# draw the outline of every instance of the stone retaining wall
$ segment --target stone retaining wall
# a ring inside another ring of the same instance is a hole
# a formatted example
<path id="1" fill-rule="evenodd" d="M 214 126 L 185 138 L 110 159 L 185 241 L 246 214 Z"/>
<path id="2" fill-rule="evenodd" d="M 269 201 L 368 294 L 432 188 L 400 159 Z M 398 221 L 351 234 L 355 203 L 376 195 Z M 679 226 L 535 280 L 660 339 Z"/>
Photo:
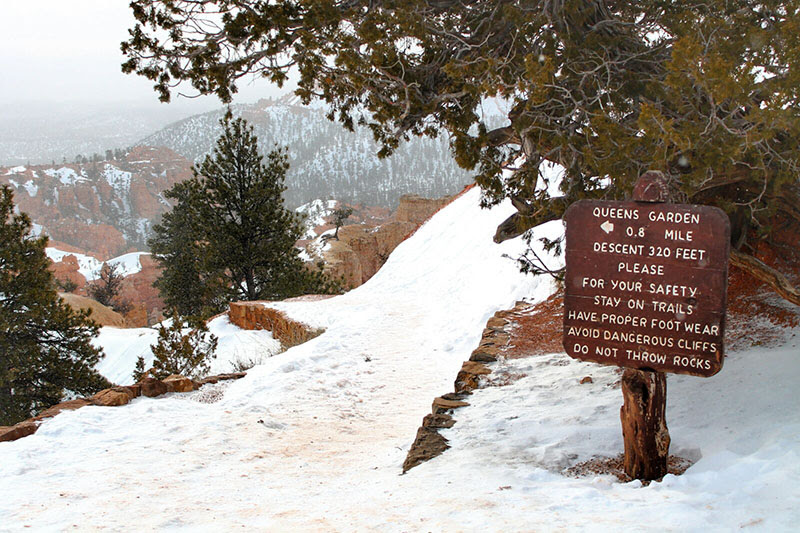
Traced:
<path id="1" fill-rule="evenodd" d="M 272 332 L 274 338 L 280 341 L 284 349 L 301 344 L 320 335 L 324 330 L 314 328 L 290 318 L 280 311 L 266 306 L 264 302 L 254 301 L 252 302 L 233 302 L 229 304 L 229 319 L 231 323 L 245 330 L 267 330 Z"/>
<path id="2" fill-rule="evenodd" d="M 55 416 L 63 411 L 75 410 L 90 405 L 112 407 L 125 405 L 138 396 L 157 397 L 169 392 L 183 393 L 193 391 L 207 384 L 213 384 L 225 380 L 239 379 L 245 376 L 244 372 L 224 374 L 207 377 L 197 381 L 178 375 L 171 375 L 162 381 L 148 376 L 132 386 L 115 386 L 101 391 L 89 398 L 82 398 L 60 403 L 45 410 L 37 416 L 21 422 L 13 426 L 0 426 L 0 442 L 13 441 L 35 433 L 43 420 Z"/>
<path id="3" fill-rule="evenodd" d="M 520 301 L 514 309 L 500 311 L 490 318 L 484 330 L 479 345 L 472 353 L 468 361 L 464 362 L 455 379 L 453 392 L 445 394 L 433 400 L 431 414 L 426 415 L 403 464 L 403 473 L 416 466 L 441 454 L 448 448 L 447 439 L 440 434 L 438 430 L 452 427 L 456 422 L 452 416 L 455 409 L 469 405 L 466 400 L 473 390 L 479 387 L 481 377 L 490 374 L 491 370 L 487 364 L 497 361 L 498 357 L 508 348 L 511 337 L 510 329 L 513 322 L 510 317 L 514 312 L 529 306 L 525 303 Z"/>

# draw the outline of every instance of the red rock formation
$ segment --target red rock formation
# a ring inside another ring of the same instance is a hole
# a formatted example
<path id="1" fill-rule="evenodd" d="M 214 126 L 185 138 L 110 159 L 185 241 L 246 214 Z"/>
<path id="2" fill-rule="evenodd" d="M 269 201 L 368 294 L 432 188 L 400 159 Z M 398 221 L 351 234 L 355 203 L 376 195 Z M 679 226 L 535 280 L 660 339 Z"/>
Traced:
<path id="1" fill-rule="evenodd" d="M 8 183 L 15 189 L 15 201 L 21 210 L 29 214 L 34 222 L 42 226 L 51 239 L 72 245 L 94 256 L 104 260 L 132 250 L 144 248 L 145 228 L 169 208 L 160 193 L 177 182 L 191 176 L 191 162 L 166 148 L 136 147 L 122 159 L 82 164 L 40 165 L 0 169 L 0 184 Z"/>
<path id="2" fill-rule="evenodd" d="M 306 325 L 290 318 L 280 311 L 265 306 L 263 302 L 254 301 L 246 302 L 233 302 L 229 304 L 229 319 L 231 323 L 243 329 L 250 330 L 267 330 L 272 332 L 274 338 L 280 341 L 284 348 L 301 344 L 321 334 L 322 330 L 313 329 Z"/>
<path id="3" fill-rule="evenodd" d="M 120 298 L 131 303 L 134 307 L 125 317 L 129 327 L 141 327 L 154 324 L 161 319 L 161 314 L 164 308 L 164 303 L 153 284 L 159 276 L 161 271 L 156 261 L 148 254 L 143 254 L 139 258 L 143 270 L 124 278 L 120 292 Z"/>
<path id="4" fill-rule="evenodd" d="M 323 256 L 332 277 L 341 277 L 347 286 L 353 288 L 364 283 L 379 270 L 393 250 L 429 218 L 450 201 L 451 197 L 439 199 L 428 199 L 413 195 L 406 195 L 401 198 L 397 211 L 390 220 L 375 227 L 367 225 L 347 225 L 339 229 L 339 240 L 329 240 L 330 248 Z"/>
<path id="5" fill-rule="evenodd" d="M 83 293 L 87 283 L 85 278 L 79 271 L 79 264 L 75 255 L 68 255 L 63 258 L 61 262 L 51 264 L 49 268 L 53 273 L 56 279 L 62 282 L 69 281 L 76 285 L 75 293 Z"/>
<path id="6" fill-rule="evenodd" d="M 417 195 L 405 195 L 400 198 L 398 207 L 393 218 L 399 222 L 409 222 L 419 226 L 444 206 L 452 200 L 451 196 L 438 199 L 430 199 L 421 197 Z"/>
<path id="7" fill-rule="evenodd" d="M 130 311 L 125 314 L 124 319 L 119 315 L 119 320 L 109 318 L 97 321 L 103 325 L 111 325 L 119 327 L 143 327 L 159 322 L 162 318 L 164 303 L 153 284 L 160 274 L 160 269 L 156 261 L 148 254 L 142 254 L 139 259 L 142 268 L 140 272 L 128 276 L 122 281 L 119 297 L 120 301 L 128 302 L 132 307 Z M 75 295 L 85 296 L 88 285 L 87 279 L 78 271 L 79 265 L 75 256 L 67 254 L 61 262 L 51 264 L 50 268 L 58 280 L 70 280 L 77 284 Z M 98 305 L 95 301 L 85 298 L 71 303 L 76 303 L 72 307 L 82 308 L 91 307 L 82 300 L 88 300 Z"/>

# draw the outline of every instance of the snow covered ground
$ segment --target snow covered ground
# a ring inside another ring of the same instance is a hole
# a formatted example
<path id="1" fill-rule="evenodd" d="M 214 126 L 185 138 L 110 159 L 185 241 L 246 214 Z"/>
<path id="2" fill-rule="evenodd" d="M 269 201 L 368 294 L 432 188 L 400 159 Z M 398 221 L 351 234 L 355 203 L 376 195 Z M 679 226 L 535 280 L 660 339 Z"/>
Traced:
<path id="1" fill-rule="evenodd" d="M 643 487 L 637 482 L 622 484 L 607 476 L 579 479 L 564 477 L 560 470 L 595 455 L 616 456 L 622 447 L 619 419 L 620 391 L 610 386 L 616 378 L 613 369 L 575 361 L 560 353 L 498 363 L 492 380 L 506 372 L 526 375 L 508 386 L 479 389 L 456 415 L 457 424 L 445 433 L 453 448 L 402 476 L 401 464 L 433 397 L 451 390 L 456 371 L 477 344 L 487 317 L 523 298 L 542 299 L 553 289 L 545 278 L 522 277 L 503 253 L 516 254 L 520 243 L 492 244 L 493 229 L 514 210 L 505 204 L 486 212 L 478 209 L 478 191 L 472 190 L 444 209 L 393 252 L 383 269 L 364 285 L 343 296 L 322 301 L 281 303 L 278 308 L 327 332 L 252 369 L 245 378 L 216 389 L 158 399 L 139 398 L 123 408 L 88 407 L 45 421 L 35 435 L 0 446 L 0 530 L 147 529 L 218 531 L 244 527 L 259 530 L 502 531 L 531 530 L 664 531 L 795 530 L 800 519 L 800 415 L 795 394 L 799 377 L 796 344 L 732 354 L 721 373 L 710 379 L 670 376 L 668 414 L 673 452 L 698 460 L 685 474 Z M 552 235 L 561 230 L 558 222 L 541 230 Z M 585 375 L 593 376 L 593 384 L 577 383 Z"/>
<path id="2" fill-rule="evenodd" d="M 305 233 L 302 239 L 314 239 L 317 235 L 314 228 L 326 224 L 326 218 L 332 215 L 337 203 L 335 200 L 327 200 L 317 199 L 303 205 L 295 209 L 296 212 L 307 217 L 304 223 L 305 229 Z"/>
<path id="3" fill-rule="evenodd" d="M 151 368 L 154 358 L 150 346 L 157 342 L 158 334 L 157 328 L 131 328 L 123 329 L 111 327 L 103 327 L 93 343 L 104 350 L 106 356 L 97 366 L 98 371 L 113 383 L 121 385 L 133 384 L 132 376 L 138 357 L 144 358 L 146 368 Z M 251 366 L 262 362 L 280 351 L 280 342 L 274 339 L 269 331 L 251 331 L 243 330 L 231 324 L 226 316 L 220 316 L 209 322 L 209 332 L 217 336 L 218 342 L 215 358 L 210 362 L 209 375 L 237 371 L 236 364 L 247 364 Z"/>
<path id="4" fill-rule="evenodd" d="M 47 247 L 45 250 L 47 256 L 54 262 L 59 262 L 69 255 L 75 256 L 78 262 L 79 267 L 78 272 L 84 276 L 88 282 L 99 278 L 103 262 L 95 257 L 78 253 L 64 251 L 54 247 Z M 124 276 L 128 276 L 140 272 L 142 269 L 140 258 L 143 255 L 151 255 L 147 252 L 132 252 L 107 260 L 109 264 L 117 265 L 119 273 Z"/>

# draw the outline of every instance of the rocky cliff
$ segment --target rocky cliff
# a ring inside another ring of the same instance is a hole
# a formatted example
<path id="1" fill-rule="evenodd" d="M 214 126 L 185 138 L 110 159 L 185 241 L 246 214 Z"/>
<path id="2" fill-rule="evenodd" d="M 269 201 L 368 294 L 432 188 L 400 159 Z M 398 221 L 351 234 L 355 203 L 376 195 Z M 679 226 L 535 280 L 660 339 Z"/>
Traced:
<path id="1" fill-rule="evenodd" d="M 37 232 L 44 232 L 54 241 L 70 245 L 101 259 L 106 259 L 128 251 L 145 249 L 150 230 L 156 219 L 170 207 L 162 195 L 163 191 L 191 175 L 191 162 L 168 149 L 139 146 L 117 159 L 76 164 L 23 166 L 0 168 L 0 183 L 9 183 L 15 190 L 15 201 L 20 209 L 31 216 Z"/>
<path id="2" fill-rule="evenodd" d="M 339 239 L 329 239 L 323 257 L 329 273 L 334 277 L 341 277 L 349 288 L 353 288 L 363 284 L 377 272 L 385 262 L 391 252 L 429 218 L 450 201 L 451 197 L 436 199 L 429 199 L 414 195 L 405 195 L 400 198 L 397 210 L 389 220 L 377 226 L 362 224 L 343 226 L 339 231 Z"/>
<path id="3" fill-rule="evenodd" d="M 135 267 L 122 268 L 121 272 L 124 276 L 119 295 L 119 301 L 130 303 L 131 309 L 124 315 L 124 323 L 105 323 L 101 325 L 112 325 L 122 327 L 141 327 L 153 324 L 161 320 L 164 304 L 153 284 L 160 274 L 160 268 L 150 254 L 131 254 L 118 258 L 110 259 L 110 264 L 122 261 L 132 262 L 131 256 L 134 256 Z M 102 263 L 94 258 L 78 253 L 64 255 L 60 258 L 55 254 L 50 254 L 60 260 L 54 261 L 49 268 L 63 287 L 67 279 L 76 285 L 69 296 L 75 296 L 75 302 L 82 302 L 81 298 L 87 296 L 88 284 L 95 279 L 97 272 Z M 81 262 L 95 264 L 95 271 L 91 273 L 81 269 Z M 72 300 L 67 301 L 72 304 Z"/>

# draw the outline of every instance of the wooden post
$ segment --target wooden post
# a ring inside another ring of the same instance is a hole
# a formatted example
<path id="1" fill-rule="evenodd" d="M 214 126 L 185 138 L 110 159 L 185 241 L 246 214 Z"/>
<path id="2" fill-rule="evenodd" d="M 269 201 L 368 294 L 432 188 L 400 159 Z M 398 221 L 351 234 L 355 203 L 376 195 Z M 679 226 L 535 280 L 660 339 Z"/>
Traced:
<path id="1" fill-rule="evenodd" d="M 624 443 L 624 472 L 633 479 L 652 480 L 661 478 L 666 475 L 670 438 L 665 418 L 667 386 L 666 388 L 666 373 L 626 368 L 623 375 L 621 384 L 624 402 L 620 412 Z M 661 172 L 649 171 L 642 175 L 636 183 L 633 194 L 633 200 L 638 202 L 661 203 L 668 202 L 671 196 L 665 176 Z"/>
<path id="2" fill-rule="evenodd" d="M 670 438 L 665 418 L 666 396 L 666 373 L 626 368 L 622 378 L 623 405 L 620 411 L 624 443 L 624 472 L 633 479 L 656 480 L 667 474 L 667 461 L 670 442 Z"/>

